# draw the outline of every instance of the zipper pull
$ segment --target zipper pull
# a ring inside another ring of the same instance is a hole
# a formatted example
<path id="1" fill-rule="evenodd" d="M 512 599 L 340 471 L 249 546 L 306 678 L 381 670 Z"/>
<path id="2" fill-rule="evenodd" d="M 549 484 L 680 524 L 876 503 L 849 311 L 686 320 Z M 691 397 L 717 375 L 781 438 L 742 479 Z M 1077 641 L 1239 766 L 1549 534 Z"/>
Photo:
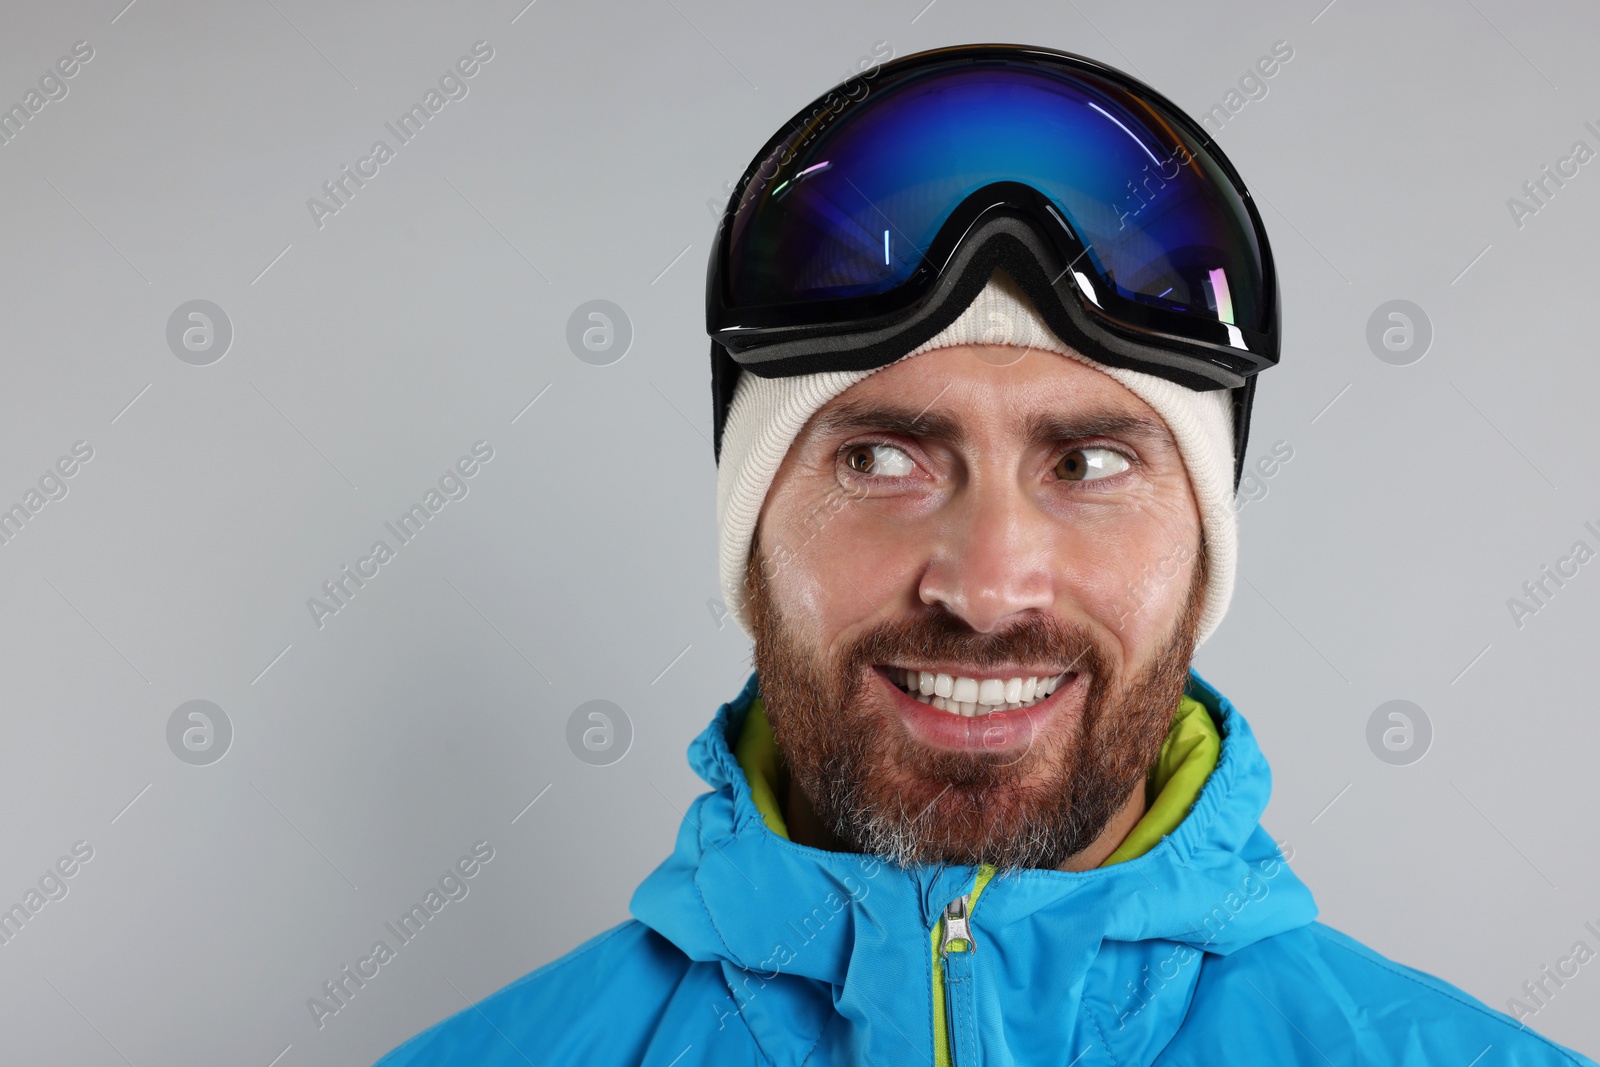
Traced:
<path id="1" fill-rule="evenodd" d="M 963 896 L 947 904 L 943 914 L 944 932 L 940 946 L 941 957 L 947 956 L 950 951 L 976 952 L 976 943 L 972 936 L 968 920 L 968 896 Z M 952 949 L 951 944 L 956 941 L 962 941 L 962 947 Z"/>

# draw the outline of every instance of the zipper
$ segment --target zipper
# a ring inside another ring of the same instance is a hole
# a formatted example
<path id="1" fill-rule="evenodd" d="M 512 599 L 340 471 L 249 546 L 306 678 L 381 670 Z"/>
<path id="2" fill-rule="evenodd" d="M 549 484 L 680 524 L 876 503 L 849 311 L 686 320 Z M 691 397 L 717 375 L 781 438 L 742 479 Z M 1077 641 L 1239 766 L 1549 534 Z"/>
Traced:
<path id="1" fill-rule="evenodd" d="M 976 1067 L 980 1057 L 974 979 L 974 956 L 978 947 L 971 928 L 971 918 L 980 896 L 999 870 L 991 865 L 981 863 L 971 891 L 946 905 L 927 935 L 932 968 L 934 1040 L 934 1067 Z"/>
<path id="2" fill-rule="evenodd" d="M 951 951 L 963 952 L 976 951 L 976 944 L 971 935 L 969 923 L 969 908 L 972 894 L 967 894 L 949 903 L 944 910 L 944 933 L 940 947 L 941 957 L 946 959 Z M 958 941 L 963 943 L 959 945 L 953 945 Z"/>
<path id="3" fill-rule="evenodd" d="M 940 963 L 943 968 L 947 1051 L 950 1067 L 974 1067 L 978 1062 L 973 973 L 973 958 L 978 948 L 970 927 L 970 911 L 975 892 L 950 901 L 943 912 L 943 928 L 939 946 Z"/>

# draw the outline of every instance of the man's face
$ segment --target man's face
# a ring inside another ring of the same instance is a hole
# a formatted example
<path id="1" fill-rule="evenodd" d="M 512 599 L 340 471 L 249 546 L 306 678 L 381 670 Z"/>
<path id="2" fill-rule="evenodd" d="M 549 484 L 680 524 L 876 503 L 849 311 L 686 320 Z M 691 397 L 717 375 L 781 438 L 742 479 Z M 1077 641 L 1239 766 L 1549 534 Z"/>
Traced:
<path id="1" fill-rule="evenodd" d="M 763 506 L 746 577 L 754 615 L 755 661 L 767 710 L 789 771 L 827 831 L 844 847 L 912 865 L 935 862 L 1057 869 L 1097 839 L 1144 782 L 1182 694 L 1197 632 L 1205 578 L 1199 513 L 1177 445 L 1155 410 L 1110 377 L 1060 354 L 1005 346 L 963 346 L 934 350 L 886 367 L 847 390 L 815 414 L 788 451 Z M 923 671 L 933 676 L 934 694 L 919 697 Z"/>

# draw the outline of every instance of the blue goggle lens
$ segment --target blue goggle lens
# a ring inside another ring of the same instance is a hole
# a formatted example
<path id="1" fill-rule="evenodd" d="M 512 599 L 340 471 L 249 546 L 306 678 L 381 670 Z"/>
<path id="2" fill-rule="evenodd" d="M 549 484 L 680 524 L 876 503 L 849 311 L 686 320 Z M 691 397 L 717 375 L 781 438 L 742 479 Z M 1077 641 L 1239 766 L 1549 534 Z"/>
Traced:
<path id="1" fill-rule="evenodd" d="M 997 181 L 1024 182 L 1040 192 L 1085 249 L 1070 267 L 1125 300 L 1265 332 L 1275 311 L 1265 296 L 1263 257 L 1254 222 L 1238 190 L 1204 145 L 1193 143 L 1156 104 L 1093 72 L 995 57 L 915 68 L 879 83 L 832 121 L 803 122 L 773 146 L 754 170 L 729 221 L 722 284 L 728 310 L 784 307 L 881 295 L 907 283 L 927 262 L 925 253 L 957 205 L 974 192 Z"/>

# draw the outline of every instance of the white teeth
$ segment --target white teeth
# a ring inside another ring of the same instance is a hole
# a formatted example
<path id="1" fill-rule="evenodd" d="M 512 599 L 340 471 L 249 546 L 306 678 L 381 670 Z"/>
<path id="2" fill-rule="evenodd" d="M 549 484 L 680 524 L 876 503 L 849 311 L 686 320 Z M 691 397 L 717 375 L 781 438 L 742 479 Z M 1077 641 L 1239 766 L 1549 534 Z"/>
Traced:
<path id="1" fill-rule="evenodd" d="M 1069 674 L 1046 677 L 981 678 L 936 673 L 907 668 L 891 667 L 887 672 L 892 681 L 920 702 L 950 713 L 972 718 L 1000 710 L 1013 710 L 1031 705 L 1054 693 Z"/>

